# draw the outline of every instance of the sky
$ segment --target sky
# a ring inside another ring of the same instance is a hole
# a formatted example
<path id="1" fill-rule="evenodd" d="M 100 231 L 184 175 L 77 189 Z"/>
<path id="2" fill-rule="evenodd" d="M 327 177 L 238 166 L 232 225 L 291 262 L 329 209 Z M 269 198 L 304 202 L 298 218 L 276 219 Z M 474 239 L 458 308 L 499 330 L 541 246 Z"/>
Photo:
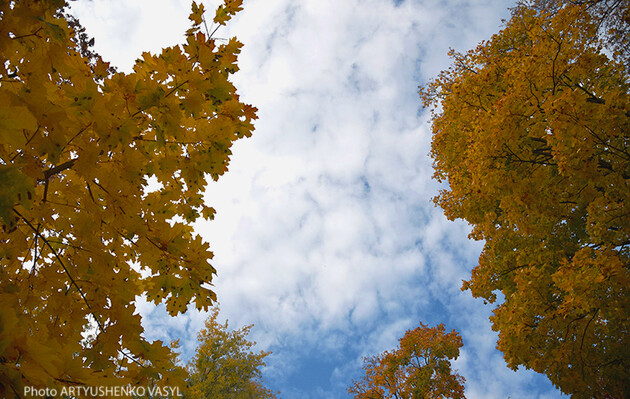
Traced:
<path id="1" fill-rule="evenodd" d="M 195 230 L 210 243 L 218 273 L 213 283 L 221 305 L 221 315 L 233 328 L 253 324 L 250 339 L 257 341 L 257 349 L 271 351 L 264 372 L 265 383 L 286 399 L 350 398 L 346 388 L 362 376 L 362 359 L 395 347 L 405 331 L 423 323 L 434 326 L 440 323 L 461 333 L 464 345 L 453 367 L 465 378 L 467 398 L 563 398 L 544 376 L 527 370 L 511 371 L 495 348 L 497 336 L 488 319 L 493 307 L 459 289 L 476 263 L 484 243 L 468 240 L 469 227 L 462 221 L 449 222 L 431 200 L 443 187 L 432 178 L 430 112 L 423 110 L 416 90 L 449 65 L 448 50 L 466 51 L 498 31 L 512 1 L 500 0 L 244 0 L 244 10 L 214 36 L 223 40 L 236 35 L 244 45 L 233 80 L 243 101 L 259 108 L 254 135 L 235 144 L 228 173 L 207 187 L 206 202 L 218 211 L 214 221 L 196 223 Z M 159 52 L 161 48 L 183 42 L 190 9 L 189 0 L 82 0 L 72 3 L 72 10 L 95 40 L 95 50 L 126 73 L 143 51 Z M 184 362 L 192 356 L 207 313 L 191 311 L 172 319 L 162 309 L 138 300 L 147 337 L 167 341 L 179 338 Z M 218 0 L 204 2 L 212 17 Z"/>

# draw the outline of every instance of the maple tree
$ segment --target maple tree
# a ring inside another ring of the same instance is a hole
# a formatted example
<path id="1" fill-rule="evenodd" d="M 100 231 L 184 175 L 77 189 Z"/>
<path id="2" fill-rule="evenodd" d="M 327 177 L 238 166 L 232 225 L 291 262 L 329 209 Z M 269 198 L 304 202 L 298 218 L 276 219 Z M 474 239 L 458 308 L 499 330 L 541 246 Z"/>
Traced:
<path id="1" fill-rule="evenodd" d="M 419 327 L 407 331 L 401 339 L 397 349 L 364 359 L 365 376 L 360 381 L 355 381 L 348 391 L 357 399 L 411 399 L 464 398 L 464 378 L 451 370 L 451 360 L 457 359 L 460 347 L 464 344 L 456 330 L 446 333 L 443 323 L 432 329 L 421 323 Z"/>
<path id="2" fill-rule="evenodd" d="M 184 393 L 184 397 L 194 399 L 198 398 L 235 399 L 253 399 L 276 398 L 276 394 L 263 385 L 260 368 L 265 366 L 264 359 L 270 352 L 256 352 L 251 350 L 255 343 L 246 339 L 252 327 L 252 325 L 229 331 L 227 320 L 223 323 L 218 322 L 219 308 L 215 305 L 206 321 L 205 326 L 199 334 L 199 345 L 193 358 L 188 365 L 188 385 Z"/>
<path id="3" fill-rule="evenodd" d="M 601 39 L 602 44 L 609 51 L 609 55 L 618 61 L 626 65 L 626 71 L 630 73 L 630 9 L 625 0 L 521 0 L 519 5 L 542 11 L 553 13 L 567 4 L 578 5 L 584 6 L 584 9 L 595 24 L 597 34 Z"/>
<path id="4" fill-rule="evenodd" d="M 576 398 L 628 397 L 630 391 L 630 86 L 627 71 L 628 36 L 621 34 L 629 22 L 629 2 L 540 0 L 513 8 L 512 17 L 500 32 L 465 54 L 452 53 L 454 65 L 420 90 L 425 106 L 434 106 L 432 151 L 436 178 L 449 184 L 435 200 L 449 219 L 462 218 L 472 224 L 471 238 L 486 241 L 478 263 L 462 289 L 470 289 L 473 295 L 498 304 L 491 319 L 495 330 L 499 332 L 498 346 L 511 369 L 521 365 L 546 374 L 554 385 Z M 606 22 L 597 7 L 611 3 L 619 7 L 612 12 L 616 19 Z M 602 32 L 601 26 L 613 27 Z"/>
<path id="5" fill-rule="evenodd" d="M 86 51 L 85 38 L 76 23 L 63 17 L 64 0 L 0 1 L 0 225 L 0 396 L 21 396 L 25 386 L 54 388 L 60 384 L 102 386 L 140 384 L 152 379 L 175 386 L 184 377 L 173 371 L 169 347 L 145 340 L 134 300 L 141 295 L 156 304 L 164 303 L 171 316 L 184 312 L 193 301 L 197 309 L 206 309 L 217 299 L 209 284 L 215 271 L 209 261 L 213 257 L 208 245 L 192 232 L 190 221 L 213 217 L 214 210 L 204 204 L 203 195 L 207 177 L 216 179 L 227 170 L 232 142 L 251 135 L 256 108 L 242 103 L 228 77 L 239 69 L 236 63 L 241 44 L 234 38 L 218 44 L 205 29 L 204 6 L 192 3 L 191 23 L 184 44 L 166 48 L 158 55 L 143 53 L 130 73 L 117 73 L 95 53 Z M 223 25 L 241 8 L 242 0 L 227 0 L 215 11 L 214 24 Z"/>

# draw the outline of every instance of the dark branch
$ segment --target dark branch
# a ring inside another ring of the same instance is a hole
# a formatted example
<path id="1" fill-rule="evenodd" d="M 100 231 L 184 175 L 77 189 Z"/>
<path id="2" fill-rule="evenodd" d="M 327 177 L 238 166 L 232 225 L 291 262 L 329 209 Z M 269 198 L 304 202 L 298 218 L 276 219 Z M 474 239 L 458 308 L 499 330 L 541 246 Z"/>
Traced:
<path id="1" fill-rule="evenodd" d="M 78 158 L 77 158 L 70 160 L 63 163 L 54 167 L 50 168 L 45 171 L 44 172 L 44 177 L 46 181 L 52 176 L 72 167 L 75 163 Z"/>

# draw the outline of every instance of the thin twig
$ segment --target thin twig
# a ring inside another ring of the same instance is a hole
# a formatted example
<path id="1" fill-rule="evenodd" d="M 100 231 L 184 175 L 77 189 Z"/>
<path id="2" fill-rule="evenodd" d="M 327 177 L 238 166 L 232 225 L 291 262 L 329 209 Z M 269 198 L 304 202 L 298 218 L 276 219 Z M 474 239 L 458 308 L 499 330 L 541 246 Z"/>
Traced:
<path id="1" fill-rule="evenodd" d="M 185 80 L 185 81 L 173 88 L 170 92 L 165 95 L 165 98 L 169 96 L 174 92 L 180 88 L 185 84 L 189 82 L 189 80 Z"/>
<path id="2" fill-rule="evenodd" d="M 22 35 L 18 36 L 10 37 L 10 39 L 14 40 L 21 39 L 26 37 L 35 36 L 39 37 L 37 34 L 37 33 L 44 28 L 40 27 L 36 30 L 36 31 L 29 34 Z"/>
<path id="3" fill-rule="evenodd" d="M 204 16 L 202 14 L 202 19 L 206 32 L 207 35 L 209 39 L 210 39 L 212 35 L 209 32 L 209 30 Z"/>
<path id="4" fill-rule="evenodd" d="M 37 128 L 35 131 L 27 141 L 24 145 L 25 148 L 32 140 L 39 131 L 39 130 L 41 126 L 39 124 Z M 10 162 L 13 162 L 17 156 L 23 153 L 23 151 L 19 151 L 21 152 L 16 152 L 16 154 L 11 158 Z"/>
<path id="5" fill-rule="evenodd" d="M 91 126 L 93 122 L 90 122 L 89 124 L 77 132 L 64 146 L 61 151 L 65 150 L 66 147 L 77 137 Z"/>

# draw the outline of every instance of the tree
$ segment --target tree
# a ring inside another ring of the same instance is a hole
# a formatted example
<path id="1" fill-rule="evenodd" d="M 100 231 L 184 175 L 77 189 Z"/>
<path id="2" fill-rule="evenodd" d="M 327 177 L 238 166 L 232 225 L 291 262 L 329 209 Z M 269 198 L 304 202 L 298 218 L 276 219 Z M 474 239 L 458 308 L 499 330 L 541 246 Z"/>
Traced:
<path id="1" fill-rule="evenodd" d="M 241 45 L 234 37 L 218 45 L 205 28 L 204 7 L 193 2 L 185 44 L 167 48 L 158 55 L 144 53 L 130 74 L 116 73 L 99 57 L 84 50 L 82 39 L 63 16 L 64 0 L 0 1 L 0 225 L 0 397 L 22 396 L 26 385 L 38 388 L 66 385 L 108 385 L 141 384 L 151 379 L 173 385 L 169 349 L 160 342 L 146 342 L 134 301 L 143 295 L 156 304 L 164 303 L 171 316 L 185 311 L 192 301 L 198 309 L 207 309 L 216 298 L 209 286 L 215 270 L 209 262 L 212 255 L 208 245 L 193 233 L 189 222 L 213 216 L 214 210 L 204 204 L 203 195 L 207 176 L 216 179 L 227 170 L 232 141 L 251 135 L 256 108 L 242 103 L 228 77 L 239 69 L 236 64 Z M 218 8 L 213 22 L 223 26 L 241 7 L 241 0 L 228 0 Z"/>
<path id="2" fill-rule="evenodd" d="M 628 397 L 630 390 L 630 89 L 625 63 L 611 58 L 619 54 L 602 51 L 609 37 L 598 35 L 600 25 L 588 3 L 548 0 L 556 6 L 549 8 L 516 7 L 504 29 L 466 54 L 453 53 L 454 65 L 420 91 L 426 106 L 435 106 L 432 122 L 433 137 L 432 148 L 436 178 L 449 184 L 435 200 L 449 219 L 462 218 L 472 225 L 471 237 L 486 243 L 470 279 L 462 288 L 471 290 L 473 295 L 495 303 L 498 291 L 503 294 L 491 319 L 499 337 L 498 345 L 511 369 L 521 365 L 546 374 L 554 385 L 577 398 Z M 620 2 L 619 15 L 628 15 L 628 1 Z"/>
<path id="3" fill-rule="evenodd" d="M 349 391 L 357 399 L 384 399 L 388 398 L 405 399 L 464 398 L 464 378 L 458 374 L 452 372 L 450 361 L 456 359 L 459 354 L 459 348 L 463 345 L 460 335 L 454 330 L 446 334 L 443 323 L 432 329 L 422 323 L 415 329 L 407 331 L 400 341 L 399 347 L 395 350 L 364 359 L 364 369 L 366 374 L 361 381 L 355 381 Z"/>
<path id="4" fill-rule="evenodd" d="M 265 366 L 264 359 L 270 352 L 255 352 L 251 350 L 255 342 L 246 340 L 252 325 L 229 331 L 227 321 L 223 324 L 218 321 L 219 309 L 216 305 L 211 311 L 204 328 L 199 334 L 199 344 L 194 357 L 188 365 L 189 376 L 187 389 L 184 396 L 193 399 L 201 398 L 232 399 L 251 399 L 276 398 L 275 393 L 263 386 L 260 369 Z"/>
<path id="5" fill-rule="evenodd" d="M 567 5 L 582 5 L 593 21 L 597 29 L 597 35 L 602 39 L 602 43 L 610 53 L 609 54 L 616 60 L 626 65 L 626 72 L 630 72 L 630 10 L 626 1 L 618 0 L 521 0 L 520 3 L 522 7 L 529 7 L 541 11 L 554 13 L 559 9 Z"/>

